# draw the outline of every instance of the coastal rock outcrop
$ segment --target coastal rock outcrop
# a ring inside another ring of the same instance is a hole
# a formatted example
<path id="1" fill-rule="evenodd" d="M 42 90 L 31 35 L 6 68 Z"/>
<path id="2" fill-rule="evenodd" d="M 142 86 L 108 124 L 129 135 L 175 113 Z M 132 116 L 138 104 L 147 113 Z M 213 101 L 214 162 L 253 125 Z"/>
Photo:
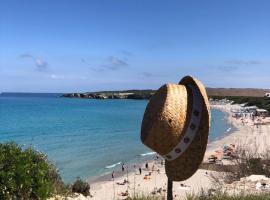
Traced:
<path id="1" fill-rule="evenodd" d="M 83 93 L 67 93 L 62 95 L 61 97 L 72 98 L 77 98 L 96 99 L 135 99 L 139 100 L 150 99 L 151 97 L 154 93 L 154 91 L 152 91 L 148 92 L 148 89 L 146 93 L 145 91 L 139 92 L 116 92 L 95 92 L 89 93 L 91 92 Z"/>

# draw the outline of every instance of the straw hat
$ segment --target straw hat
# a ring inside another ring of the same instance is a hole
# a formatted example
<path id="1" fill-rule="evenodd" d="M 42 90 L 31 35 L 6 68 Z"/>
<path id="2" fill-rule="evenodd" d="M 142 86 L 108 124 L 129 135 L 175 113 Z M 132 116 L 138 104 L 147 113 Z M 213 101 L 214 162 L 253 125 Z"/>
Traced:
<path id="1" fill-rule="evenodd" d="M 182 181 L 190 177 L 195 173 L 203 159 L 206 148 L 210 124 L 210 109 L 208 99 L 204 85 L 198 80 L 190 76 L 186 76 L 177 84 L 166 84 L 160 87 L 158 91 L 151 98 L 146 108 L 141 128 L 141 139 L 144 144 L 165 158 L 165 163 L 166 173 L 169 179 L 175 181 Z"/>

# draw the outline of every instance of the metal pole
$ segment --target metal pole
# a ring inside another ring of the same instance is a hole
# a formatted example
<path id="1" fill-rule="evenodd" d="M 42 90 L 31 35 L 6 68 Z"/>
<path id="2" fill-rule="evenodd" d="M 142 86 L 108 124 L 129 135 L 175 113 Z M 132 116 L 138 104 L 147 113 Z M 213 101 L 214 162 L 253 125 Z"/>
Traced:
<path id="1" fill-rule="evenodd" d="M 135 198 L 135 192 L 136 182 L 135 178 L 136 174 L 136 172 L 135 170 L 134 177 L 134 193 L 133 197 Z"/>
<path id="2" fill-rule="evenodd" d="M 173 200 L 173 189 L 172 191 L 173 185 L 173 181 L 168 178 L 167 191 L 167 200 Z"/>
<path id="3" fill-rule="evenodd" d="M 115 190 L 114 177 L 113 180 L 113 189 L 114 195 L 113 200 L 115 200 Z"/>
<path id="4" fill-rule="evenodd" d="M 134 191 L 133 198 L 135 198 L 136 191 L 135 193 L 136 189 L 136 165 L 132 166 L 134 167 Z"/>
<path id="5" fill-rule="evenodd" d="M 127 168 L 127 192 L 129 190 L 129 186 L 128 173 L 128 164 L 126 170 Z"/>

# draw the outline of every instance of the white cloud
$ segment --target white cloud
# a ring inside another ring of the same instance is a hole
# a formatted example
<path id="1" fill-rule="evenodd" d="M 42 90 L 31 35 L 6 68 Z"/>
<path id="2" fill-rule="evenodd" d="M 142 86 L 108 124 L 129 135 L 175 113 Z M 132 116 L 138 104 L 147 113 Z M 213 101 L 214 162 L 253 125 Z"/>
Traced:
<path id="1" fill-rule="evenodd" d="M 114 56 L 109 56 L 111 57 L 106 58 L 105 63 L 101 65 L 100 66 L 99 68 L 91 67 L 90 69 L 96 72 L 113 71 L 119 70 L 124 68 L 125 67 L 129 65 L 125 60 Z M 82 60 L 83 63 L 87 62 L 84 60 Z"/>
<path id="2" fill-rule="evenodd" d="M 44 60 L 40 58 L 36 58 L 35 60 L 36 68 L 37 66 L 38 70 L 42 70 L 40 71 L 45 70 L 46 70 L 46 69 L 48 65 L 48 63 Z"/>
<path id="3" fill-rule="evenodd" d="M 51 74 L 50 77 L 52 79 L 65 79 L 65 76 L 61 75 Z"/>
<path id="4" fill-rule="evenodd" d="M 236 65 L 244 65 L 248 66 L 251 65 L 258 65 L 262 64 L 262 62 L 258 60 L 244 60 L 234 59 L 232 60 L 227 60 L 226 62 L 227 64 Z"/>
<path id="5" fill-rule="evenodd" d="M 25 58 L 32 58 L 34 57 L 30 54 L 22 54 L 18 57 Z"/>
<path id="6" fill-rule="evenodd" d="M 128 65 L 125 61 L 120 59 L 116 57 L 111 56 L 110 58 L 109 56 L 109 59 L 110 63 L 114 66 L 127 66 Z"/>
<path id="7" fill-rule="evenodd" d="M 48 77 L 51 79 L 57 80 L 72 79 L 77 79 L 84 80 L 88 78 L 84 76 L 75 76 L 71 75 L 73 76 L 67 75 L 62 75 L 56 74 L 52 74 Z"/>
<path id="8" fill-rule="evenodd" d="M 36 57 L 30 54 L 22 54 L 18 56 L 21 58 L 28 58 L 34 61 L 36 67 L 38 71 L 46 71 L 48 66 L 48 64 L 44 59 Z"/>

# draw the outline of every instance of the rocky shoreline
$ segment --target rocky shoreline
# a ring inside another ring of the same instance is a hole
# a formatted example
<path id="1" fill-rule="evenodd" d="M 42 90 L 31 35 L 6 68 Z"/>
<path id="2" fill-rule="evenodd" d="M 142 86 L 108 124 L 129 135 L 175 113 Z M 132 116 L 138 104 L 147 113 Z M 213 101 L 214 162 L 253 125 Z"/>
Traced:
<path id="1" fill-rule="evenodd" d="M 140 100 L 150 99 L 154 92 L 152 93 L 142 93 L 124 92 L 106 93 L 105 91 L 104 93 L 98 92 L 95 92 L 91 93 L 67 93 L 62 95 L 61 97 L 73 98 L 77 98 L 94 99 L 135 99 Z"/>

